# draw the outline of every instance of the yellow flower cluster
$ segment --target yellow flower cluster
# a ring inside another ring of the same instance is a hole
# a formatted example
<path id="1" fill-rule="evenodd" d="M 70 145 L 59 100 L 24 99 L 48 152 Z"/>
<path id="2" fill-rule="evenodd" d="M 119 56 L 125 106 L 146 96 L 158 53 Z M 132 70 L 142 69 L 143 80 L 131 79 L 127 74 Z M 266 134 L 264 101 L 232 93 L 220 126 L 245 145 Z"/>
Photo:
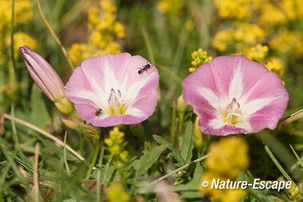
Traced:
<path id="1" fill-rule="evenodd" d="M 297 18 L 302 18 L 303 16 L 303 5 L 301 0 L 282 0 L 279 6 L 281 6 L 282 9 L 284 13 L 289 20 L 295 20 Z"/>
<path id="2" fill-rule="evenodd" d="M 117 40 L 125 37 L 125 31 L 124 27 L 121 23 L 116 21 L 116 14 L 117 8 L 113 3 L 108 0 L 100 0 L 99 3 L 101 9 L 94 7 L 90 9 L 88 17 L 88 26 L 91 30 L 91 32 L 88 43 L 83 44 L 74 43 L 68 53 L 71 60 L 75 63 L 77 63 L 89 57 L 93 57 L 102 54 L 108 53 L 113 54 L 117 54 L 121 52 L 121 47 Z"/>
<path id="3" fill-rule="evenodd" d="M 284 72 L 283 69 L 282 61 L 278 58 L 274 57 L 270 58 L 269 59 L 265 65 L 268 69 L 269 71 L 273 71 L 273 72 L 277 73 L 278 76 L 282 76 Z"/>
<path id="4" fill-rule="evenodd" d="M 206 160 L 206 164 L 207 172 L 203 173 L 202 181 L 208 181 L 210 185 L 213 179 L 220 179 L 220 181 L 225 181 L 229 179 L 233 181 L 237 178 L 240 173 L 248 168 L 249 163 L 248 154 L 248 147 L 246 143 L 241 139 L 233 136 L 220 139 L 219 143 L 214 143 L 210 145 L 208 152 L 210 155 Z M 214 199 L 218 201 L 228 202 L 229 201 L 239 201 L 245 194 L 245 190 L 239 189 L 213 189 L 209 186 L 205 188 L 199 185 L 199 190 L 203 193 L 210 196 Z"/>
<path id="5" fill-rule="evenodd" d="M 162 13 L 169 13 L 169 12 L 173 13 L 177 13 L 182 7 L 184 3 L 183 0 L 160 0 L 157 4 L 157 10 Z"/>
<path id="6" fill-rule="evenodd" d="M 25 24 L 29 22 L 32 19 L 33 15 L 32 7 L 33 7 L 31 2 L 27 0 L 15 0 L 14 23 L 16 25 L 21 24 Z M 0 13 L 0 32 L 5 31 L 7 28 L 10 32 L 11 23 L 12 19 L 12 0 L 1 0 Z"/>
<path id="7" fill-rule="evenodd" d="M 0 43 L 0 54 L 1 56 L 6 54 L 6 51 L 11 44 L 11 38 L 10 34 L 11 32 L 12 10 L 12 1 L 10 0 L 3 0 L 1 1 L 0 12 L 0 38 L 4 40 L 2 41 L 5 43 Z M 14 19 L 14 24 L 15 26 L 28 23 L 32 18 L 33 16 L 33 12 L 32 8 L 33 6 L 31 2 L 27 0 L 15 0 Z M 29 45 L 33 49 L 37 48 L 37 42 L 36 40 L 25 33 L 21 32 L 18 32 L 14 34 L 14 50 L 16 51 L 20 46 Z M 0 62 L 2 62 L 1 60 L 0 58 Z"/>
<path id="8" fill-rule="evenodd" d="M 205 63 L 209 63 L 212 59 L 213 58 L 207 55 L 207 51 L 203 51 L 200 47 L 197 51 L 192 52 L 191 56 L 192 56 L 193 61 L 191 63 L 193 66 L 189 68 L 190 73 L 191 72 L 195 71 L 198 67 Z"/>
<path id="9" fill-rule="evenodd" d="M 260 44 L 257 44 L 257 45 L 247 49 L 244 51 L 244 55 L 248 58 L 255 61 L 259 62 L 263 59 L 264 59 L 268 52 L 268 46 L 264 46 Z"/>
<path id="10" fill-rule="evenodd" d="M 288 20 L 295 20 L 296 17 L 303 18 L 303 6 L 301 0 L 282 0 L 277 2 L 269 0 L 239 0 L 235 1 L 231 0 L 213 0 L 218 10 L 220 17 L 225 18 L 247 19 L 253 17 L 253 14 L 259 11 L 260 13 L 259 19 L 261 24 L 264 23 L 283 23 Z"/>
<path id="11" fill-rule="evenodd" d="M 270 49 L 277 52 L 290 54 L 299 57 L 303 57 L 303 34 L 297 31 L 297 29 L 287 25 L 301 22 L 303 19 L 303 5 L 301 0 L 283 0 L 279 1 L 265 0 L 240 0 L 236 1 L 228 0 L 214 0 L 215 5 L 217 6 L 219 15 L 224 19 L 228 18 L 231 19 L 231 27 L 223 26 L 227 28 L 216 33 L 213 39 L 213 47 L 220 51 L 226 51 L 229 46 L 237 50 L 231 50 L 233 53 L 234 51 L 238 52 L 246 48 L 257 45 L 259 43 L 268 44 Z M 247 19 L 250 19 L 250 24 L 247 24 Z M 286 26 L 288 30 L 283 30 Z"/>
<path id="12" fill-rule="evenodd" d="M 269 44 L 270 48 L 271 48 L 278 51 L 282 53 L 293 53 L 293 55 L 298 56 L 302 56 L 303 54 L 303 35 L 301 32 L 293 31 L 289 31 L 283 30 L 275 34 L 269 42 Z"/>
<path id="13" fill-rule="evenodd" d="M 261 13 L 259 18 L 258 21 L 260 25 L 264 26 L 265 27 L 263 28 L 270 27 L 273 25 L 286 23 L 287 19 L 282 10 L 270 2 L 266 1 L 262 7 L 261 9 Z"/>
<path id="14" fill-rule="evenodd" d="M 295 183 L 292 183 L 292 185 L 289 191 L 290 193 L 291 198 L 294 199 L 298 198 L 299 188 Z"/>
<path id="15" fill-rule="evenodd" d="M 250 48 L 244 50 L 244 56 L 245 56 L 250 59 L 256 61 L 260 63 L 262 63 L 267 67 L 269 71 L 273 71 L 273 72 L 277 73 L 277 75 L 281 77 L 284 73 L 282 61 L 279 58 L 275 57 L 266 58 L 266 62 L 267 61 L 265 64 L 261 61 L 264 60 L 267 55 L 268 51 L 268 46 L 264 46 L 260 44 L 257 44 L 257 45 Z"/>
<path id="16" fill-rule="evenodd" d="M 261 1 L 262 0 L 236 0 L 238 1 L 230 0 L 214 0 L 215 5 L 217 6 L 219 15 L 223 18 L 233 17 L 238 19 L 249 18 L 251 17 L 251 11 L 255 11 L 256 10 L 260 7 Z"/>
<path id="17" fill-rule="evenodd" d="M 108 190 L 107 193 L 107 197 L 109 202 L 128 202 L 130 200 L 129 197 L 128 193 L 125 190 L 121 184 L 115 182 L 110 185 Z"/>
<path id="18" fill-rule="evenodd" d="M 233 29 L 229 29 L 220 31 L 214 36 L 213 43 L 214 48 L 218 49 L 220 51 L 225 51 L 228 43 L 232 44 L 236 43 L 240 43 L 241 46 L 249 45 L 250 46 L 263 41 L 265 36 L 265 32 L 262 28 L 255 24 L 251 24 L 241 23 L 243 24 L 239 24 Z"/>
<path id="19" fill-rule="evenodd" d="M 21 32 L 18 32 L 14 33 L 14 50 L 17 51 L 19 47 L 27 45 L 31 47 L 31 49 L 36 49 L 38 47 L 38 43 L 37 42 L 34 38 L 30 36 L 25 33 Z M 10 37 L 7 37 L 5 40 L 5 44 L 8 48 L 11 44 L 11 40 Z"/>
<path id="20" fill-rule="evenodd" d="M 119 129 L 118 127 L 114 127 L 109 133 L 110 137 L 105 139 L 105 143 L 108 147 L 109 152 L 111 157 L 113 158 L 113 163 L 117 168 L 121 168 L 123 165 L 124 162 L 125 164 L 128 160 L 128 152 L 125 150 L 124 149 L 125 143 L 123 137 L 124 139 L 124 133 L 119 131 Z"/>

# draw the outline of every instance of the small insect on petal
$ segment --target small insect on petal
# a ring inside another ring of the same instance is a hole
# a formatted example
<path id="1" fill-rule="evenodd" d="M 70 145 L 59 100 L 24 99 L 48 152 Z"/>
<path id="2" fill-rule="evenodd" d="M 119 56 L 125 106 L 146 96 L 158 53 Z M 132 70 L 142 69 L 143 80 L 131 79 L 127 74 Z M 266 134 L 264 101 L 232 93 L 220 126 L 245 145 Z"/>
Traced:
<path id="1" fill-rule="evenodd" d="M 105 127 L 123 124 L 136 124 L 143 121 L 153 114 L 157 101 L 158 94 L 156 90 L 159 83 L 159 75 L 157 69 L 140 56 L 132 56 L 126 52 L 119 54 L 109 54 L 101 55 L 87 59 L 82 62 L 81 66 L 76 68 L 65 87 L 66 91 L 66 97 L 73 102 L 82 119 L 95 126 L 100 127 Z M 139 71 L 136 71 L 138 66 L 142 66 Z M 149 73 L 141 76 L 144 71 Z"/>
<path id="2" fill-rule="evenodd" d="M 144 72 L 148 72 L 146 71 L 151 68 L 151 65 L 149 64 L 147 64 L 142 67 L 144 68 L 140 68 L 138 72 L 139 75 L 143 74 Z"/>

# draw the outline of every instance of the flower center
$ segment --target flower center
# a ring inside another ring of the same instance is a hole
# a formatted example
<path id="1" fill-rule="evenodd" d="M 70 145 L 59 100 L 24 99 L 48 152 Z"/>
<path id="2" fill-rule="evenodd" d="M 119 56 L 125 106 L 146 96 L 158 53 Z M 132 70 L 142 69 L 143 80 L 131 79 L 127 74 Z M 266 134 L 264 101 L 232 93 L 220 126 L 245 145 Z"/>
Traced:
<path id="1" fill-rule="evenodd" d="M 240 105 L 237 101 L 234 97 L 230 104 L 228 104 L 226 108 L 222 114 L 222 118 L 223 122 L 227 122 L 225 123 L 230 124 L 237 125 L 235 124 L 239 123 L 242 113 L 240 109 Z"/>
<path id="2" fill-rule="evenodd" d="M 126 110 L 126 106 L 124 102 L 124 100 L 121 93 L 119 89 L 118 88 L 116 92 L 112 87 L 111 92 L 108 101 L 109 107 L 108 114 L 111 115 L 116 115 L 118 114 L 125 115 Z"/>

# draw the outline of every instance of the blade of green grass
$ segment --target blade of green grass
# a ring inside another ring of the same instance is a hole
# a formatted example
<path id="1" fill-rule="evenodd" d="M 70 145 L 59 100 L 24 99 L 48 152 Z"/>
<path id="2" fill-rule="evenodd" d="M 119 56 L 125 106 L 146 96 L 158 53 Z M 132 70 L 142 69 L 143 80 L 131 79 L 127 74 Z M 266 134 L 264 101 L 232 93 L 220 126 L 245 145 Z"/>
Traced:
<path id="1" fill-rule="evenodd" d="M 292 182 L 293 184 L 294 182 L 290 176 L 288 174 L 283 168 L 276 158 L 275 157 L 267 145 L 264 146 L 264 147 L 269 156 L 272 160 L 273 162 L 285 178 L 287 180 Z M 303 193 L 299 188 L 299 192 L 301 196 L 302 195 L 303 197 Z"/>

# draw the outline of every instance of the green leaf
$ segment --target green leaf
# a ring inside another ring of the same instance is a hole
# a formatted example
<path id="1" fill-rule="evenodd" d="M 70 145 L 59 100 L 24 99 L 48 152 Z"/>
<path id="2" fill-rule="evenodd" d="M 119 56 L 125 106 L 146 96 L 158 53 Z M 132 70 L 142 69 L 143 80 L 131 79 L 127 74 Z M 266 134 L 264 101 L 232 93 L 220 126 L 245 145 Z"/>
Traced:
<path id="1" fill-rule="evenodd" d="M 35 85 L 33 85 L 33 87 L 31 97 L 31 104 L 32 114 L 31 112 L 32 123 L 37 126 L 44 129 L 46 125 L 47 124 L 51 122 L 51 119 L 48 111 L 42 96 L 43 95 L 40 89 Z"/>
<path id="2" fill-rule="evenodd" d="M 181 149 L 181 156 L 185 161 L 185 163 L 189 163 L 191 160 L 192 155 L 192 151 L 194 147 L 193 142 L 192 144 L 192 139 L 193 125 L 190 121 L 187 125 L 183 139 Z"/>
<path id="3" fill-rule="evenodd" d="M 201 177 L 203 172 L 203 167 L 201 166 L 201 162 L 197 162 L 199 163 L 196 163 L 196 167 L 194 172 L 192 180 L 188 183 L 184 185 L 175 186 L 172 188 L 176 191 L 181 191 L 183 197 L 186 198 L 198 198 L 202 196 L 201 193 L 199 193 L 198 189 L 200 181 L 201 181 Z"/>
<path id="4" fill-rule="evenodd" d="M 153 137 L 155 140 L 157 142 L 162 145 L 169 145 L 168 148 L 171 152 L 171 153 L 181 166 L 183 166 L 185 163 L 184 159 L 182 158 L 180 153 L 176 150 L 176 148 L 171 145 L 167 140 L 162 137 L 157 135 L 153 135 Z"/>
<path id="5" fill-rule="evenodd" d="M 132 166 L 137 170 L 139 175 L 148 171 L 148 170 L 158 159 L 160 155 L 168 146 L 169 145 L 159 145 L 161 146 L 156 146 L 148 150 L 143 151 L 144 154 L 143 154 L 139 160 L 135 160 L 131 165 Z"/>
<path id="6" fill-rule="evenodd" d="M 198 188 L 199 182 L 200 184 L 202 174 L 203 172 L 203 168 L 201 164 L 201 162 L 197 162 L 199 163 L 196 163 L 196 167 L 194 172 L 193 177 L 191 181 L 184 186 L 197 186 Z"/>

